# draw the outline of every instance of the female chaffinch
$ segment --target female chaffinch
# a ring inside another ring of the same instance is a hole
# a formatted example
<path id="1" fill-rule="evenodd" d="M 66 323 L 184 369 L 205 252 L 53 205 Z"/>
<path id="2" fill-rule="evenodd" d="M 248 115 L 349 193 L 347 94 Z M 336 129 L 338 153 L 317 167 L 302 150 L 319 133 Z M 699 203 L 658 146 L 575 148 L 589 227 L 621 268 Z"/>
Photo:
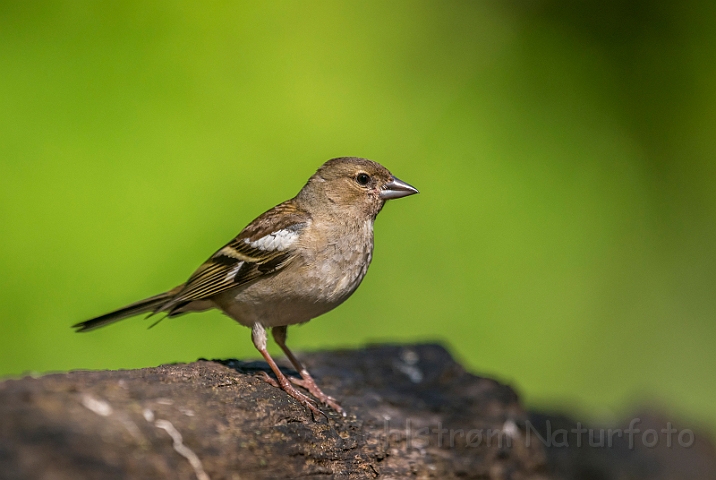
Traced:
<path id="1" fill-rule="evenodd" d="M 361 158 L 345 157 L 332 159 L 323 164 L 295 197 L 272 208 L 251 222 L 231 241 L 214 254 L 184 283 L 166 292 L 137 302 L 120 309 L 74 325 L 78 332 L 86 332 L 143 313 L 165 313 L 167 317 L 216 308 L 242 325 L 252 328 L 253 343 L 272 369 L 278 382 L 264 374 L 265 379 L 283 390 L 316 414 L 322 413 L 312 399 L 295 388 L 291 382 L 302 386 L 322 402 L 340 413 L 346 414 L 336 400 L 322 392 L 306 369 L 286 346 L 287 326 L 306 322 L 338 306 L 355 291 L 365 276 L 372 257 L 374 220 L 386 201 L 418 193 L 417 189 L 393 176 L 386 168 L 376 162 Z M 287 379 L 266 350 L 266 328 L 271 328 L 274 339 L 300 374 L 301 379 Z"/>

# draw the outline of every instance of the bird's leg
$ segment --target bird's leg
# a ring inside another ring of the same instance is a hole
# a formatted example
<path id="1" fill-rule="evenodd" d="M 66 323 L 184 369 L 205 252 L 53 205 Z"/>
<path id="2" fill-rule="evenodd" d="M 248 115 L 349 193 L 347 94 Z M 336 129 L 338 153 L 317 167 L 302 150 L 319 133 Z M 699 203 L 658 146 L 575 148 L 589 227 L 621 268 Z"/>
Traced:
<path id="1" fill-rule="evenodd" d="M 321 415 L 325 416 L 325 414 L 319 410 L 315 402 L 306 395 L 297 390 L 280 370 L 279 368 L 266 349 L 267 337 L 264 327 L 258 323 L 254 323 L 252 330 L 252 339 L 255 346 L 262 355 L 278 379 L 277 385 L 266 374 L 265 376 L 270 379 L 269 383 L 272 383 L 280 388 L 307 408 L 315 415 Z"/>
<path id="2" fill-rule="evenodd" d="M 334 398 L 326 394 L 318 387 L 313 378 L 307 370 L 293 354 L 286 345 L 287 333 L 287 326 L 273 327 L 272 332 L 273 338 L 286 355 L 296 370 L 300 373 L 301 379 L 290 377 L 291 382 L 304 388 L 321 401 L 339 413 L 345 416 L 345 413 L 343 409 Z"/>

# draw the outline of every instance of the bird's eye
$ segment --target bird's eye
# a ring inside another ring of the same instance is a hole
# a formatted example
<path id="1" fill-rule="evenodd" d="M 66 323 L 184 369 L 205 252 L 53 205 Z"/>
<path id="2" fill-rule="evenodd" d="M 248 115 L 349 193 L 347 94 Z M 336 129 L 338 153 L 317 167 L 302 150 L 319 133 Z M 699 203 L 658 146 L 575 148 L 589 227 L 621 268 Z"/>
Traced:
<path id="1" fill-rule="evenodd" d="M 356 178 L 357 183 L 361 185 L 362 186 L 364 186 L 368 184 L 370 180 L 370 176 L 368 174 L 364 173 L 359 173 Z"/>

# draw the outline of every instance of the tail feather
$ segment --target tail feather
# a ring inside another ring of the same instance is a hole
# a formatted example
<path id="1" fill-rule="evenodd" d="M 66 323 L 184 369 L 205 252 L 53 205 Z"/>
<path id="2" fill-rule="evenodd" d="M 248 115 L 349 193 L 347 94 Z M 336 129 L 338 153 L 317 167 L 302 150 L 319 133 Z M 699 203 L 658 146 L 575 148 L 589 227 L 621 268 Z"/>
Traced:
<path id="1" fill-rule="evenodd" d="M 87 332 L 116 322 L 133 316 L 148 312 L 153 313 L 173 298 L 177 289 L 174 289 L 169 291 L 131 304 L 119 309 L 83 322 L 78 323 L 72 326 L 78 332 Z"/>

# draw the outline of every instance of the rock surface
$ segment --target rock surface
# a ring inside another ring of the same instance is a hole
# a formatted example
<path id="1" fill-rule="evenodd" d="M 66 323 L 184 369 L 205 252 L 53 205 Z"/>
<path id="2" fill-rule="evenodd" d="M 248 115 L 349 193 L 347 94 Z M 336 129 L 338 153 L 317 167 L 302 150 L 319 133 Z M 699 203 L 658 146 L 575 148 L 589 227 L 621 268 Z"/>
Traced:
<path id="1" fill-rule="evenodd" d="M 716 479 L 716 453 L 712 444 L 697 432 L 690 447 L 629 448 L 624 436 L 609 447 L 588 447 L 585 435 L 580 448 L 573 433 L 561 438 L 555 431 L 575 429 L 576 422 L 561 415 L 526 414 L 512 388 L 468 373 L 441 347 L 432 345 L 370 347 L 360 350 L 305 354 L 301 357 L 327 393 L 338 398 L 349 414 L 344 418 L 325 408 L 326 418 L 313 419 L 310 413 L 285 393 L 266 383 L 258 374 L 269 369 L 264 362 L 207 361 L 122 371 L 80 371 L 0 382 L 0 479 L 160 479 L 239 480 L 297 478 L 320 479 L 427 479 L 552 479 L 557 480 L 626 479 Z M 640 430 L 663 428 L 667 418 L 640 414 Z M 551 437 L 568 445 L 545 446 L 535 436 Z"/>
<path id="2" fill-rule="evenodd" d="M 257 376 L 261 370 L 269 371 L 264 363 L 204 361 L 125 371 L 80 371 L 0 382 L 0 478 L 97 479 L 270 479 L 293 478 L 338 479 L 361 478 L 449 478 L 545 479 L 545 454 L 540 444 L 526 448 L 520 431 L 527 418 L 513 390 L 492 380 L 471 375 L 458 365 L 443 348 L 431 344 L 409 347 L 387 346 L 350 351 L 301 355 L 323 389 L 340 400 L 349 414 L 345 419 L 325 408 L 327 417 L 314 421 L 309 412 L 295 401 Z"/>

